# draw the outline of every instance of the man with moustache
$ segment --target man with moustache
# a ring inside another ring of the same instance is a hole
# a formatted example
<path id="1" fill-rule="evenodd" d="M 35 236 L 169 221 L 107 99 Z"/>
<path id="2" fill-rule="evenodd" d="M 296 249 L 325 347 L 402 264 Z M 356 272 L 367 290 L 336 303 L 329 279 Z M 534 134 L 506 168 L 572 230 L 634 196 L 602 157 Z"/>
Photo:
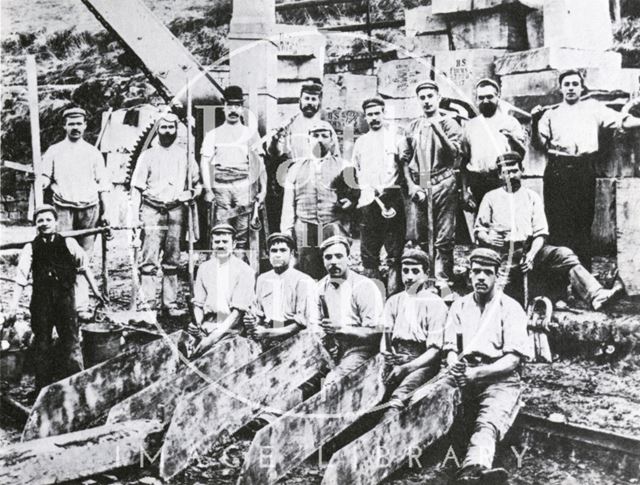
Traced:
<path id="1" fill-rule="evenodd" d="M 249 311 L 254 298 L 255 274 L 249 265 L 233 254 L 233 249 L 235 242 L 235 229 L 229 224 L 218 224 L 211 229 L 211 243 L 213 252 L 210 259 L 200 265 L 193 290 L 193 312 L 195 320 L 189 327 L 189 332 L 201 340 L 194 352 L 195 356 L 202 355 L 224 337 L 237 334 L 241 331 L 242 319 L 245 313 Z"/>
<path id="2" fill-rule="evenodd" d="M 309 135 L 309 131 L 317 122 L 322 120 L 322 114 L 321 110 L 323 86 L 319 78 L 309 78 L 301 87 L 299 99 L 299 112 L 273 135 L 266 150 L 268 157 L 267 169 L 269 182 L 269 187 L 267 207 L 272 227 L 280 226 L 282 204 L 284 193 L 284 183 L 287 171 L 297 162 L 305 160 L 312 156 L 312 150 L 314 142 Z M 337 156 L 341 156 L 337 145 L 334 149 Z M 331 128 L 332 136 L 337 140 L 336 132 Z"/>
<path id="3" fill-rule="evenodd" d="M 361 209 L 360 227 L 362 263 L 367 277 L 379 279 L 380 253 L 384 245 L 386 251 L 388 272 L 386 285 L 388 294 L 393 294 L 400 290 L 399 263 L 404 243 L 405 230 L 405 217 L 401 186 L 403 182 L 403 174 L 400 163 L 401 148 L 403 144 L 403 134 L 400 129 L 384 120 L 385 104 L 383 99 L 376 97 L 365 100 L 362 105 L 369 131 L 356 140 L 353 151 L 353 161 L 361 194 L 358 205 Z M 395 217 L 383 218 L 381 205 L 373 199 L 377 197 L 386 208 L 395 211 Z"/>
<path id="4" fill-rule="evenodd" d="M 103 157 L 98 149 L 84 140 L 83 136 L 86 129 L 86 112 L 82 108 L 74 107 L 63 111 L 64 128 L 66 135 L 64 140 L 49 147 L 42 159 L 42 172 L 45 189 L 50 187 L 53 193 L 53 204 L 58 214 L 58 226 L 61 231 L 97 228 L 99 223 L 108 224 L 105 214 L 105 193 L 111 189 Z M 87 321 L 93 317 L 90 307 L 88 286 L 84 278 L 78 278 L 76 284 L 75 301 L 79 319 Z M 92 257 L 95 235 L 76 237 L 88 257 Z"/>
<path id="5" fill-rule="evenodd" d="M 501 155 L 507 152 L 516 151 L 524 155 L 527 144 L 526 134 L 521 124 L 512 116 L 504 112 L 500 105 L 500 88 L 497 82 L 491 79 L 481 79 L 476 86 L 476 97 L 479 115 L 467 122 L 464 128 L 464 134 L 462 148 L 462 195 L 466 208 L 472 211 L 476 211 L 486 193 L 501 186 L 496 160 Z"/>
<path id="6" fill-rule="evenodd" d="M 386 302 L 382 319 L 386 336 L 382 339 L 381 350 L 385 357 L 385 383 L 387 387 L 389 412 L 400 412 L 415 390 L 437 374 L 440 366 L 440 355 L 444 339 L 444 329 L 448 308 L 442 299 L 424 286 L 428 273 L 429 257 L 423 250 L 413 248 L 405 250 L 402 256 L 402 282 L 405 290 L 390 297 Z"/>
<path id="7" fill-rule="evenodd" d="M 603 155 L 598 141 L 603 130 L 629 129 L 640 127 L 640 118 L 619 113 L 592 99 L 580 100 L 586 89 L 583 77 L 579 70 L 568 70 L 560 74 L 559 79 L 563 100 L 557 107 L 545 111 L 538 123 L 533 122 L 534 138 L 547 154 L 548 160 L 544 175 L 544 198 L 546 215 L 549 225 L 549 243 L 559 246 L 565 246 L 573 250 L 587 269 L 591 269 L 591 229 L 595 212 L 596 167 Z M 532 114 L 535 118 L 543 108 L 535 107 Z"/>
<path id="8" fill-rule="evenodd" d="M 324 381 L 325 386 L 332 385 L 348 375 L 352 375 L 358 367 L 378 352 L 382 333 L 381 318 L 383 307 L 383 297 L 379 289 L 372 280 L 356 273 L 349 268 L 348 261 L 351 247 L 350 242 L 345 236 L 335 235 L 324 240 L 321 246 L 324 265 L 328 274 L 318 282 L 318 312 L 321 318 L 320 326 L 327 336 L 333 339 L 337 346 L 337 364 L 327 375 Z"/>
<path id="9" fill-rule="evenodd" d="M 454 172 L 461 147 L 462 129 L 453 118 L 442 116 L 439 111 L 440 97 L 439 86 L 433 81 L 425 81 L 416 87 L 417 100 L 421 103 L 424 115 L 411 123 L 407 131 L 407 137 L 400 159 L 403 166 L 410 201 L 407 213 L 407 239 L 417 242 L 423 250 L 428 251 L 428 238 L 434 238 L 435 254 L 435 272 L 437 278 L 451 281 L 453 274 L 453 254 L 455 238 L 455 225 L 458 196 L 456 178 Z M 428 234 L 428 205 L 426 187 L 428 181 L 432 187 L 432 206 L 434 234 Z"/>
<path id="10" fill-rule="evenodd" d="M 470 273 L 473 292 L 455 301 L 452 305 L 447 318 L 443 351 L 446 357 L 449 370 L 462 392 L 462 401 L 469 412 L 464 412 L 464 416 L 476 415 L 473 431 L 465 458 L 457 477 L 457 483 L 464 484 L 490 483 L 495 484 L 505 483 L 508 477 L 504 469 L 492 469 L 496 443 L 503 438 L 513 423 L 521 406 L 520 397 L 522 390 L 520 371 L 523 363 L 533 358 L 533 344 L 527 332 L 528 319 L 520 304 L 500 291 L 496 284 L 497 274 L 501 261 L 500 255 L 491 249 L 477 248 L 470 255 Z M 462 358 L 457 357 L 462 352 Z"/>
<path id="11" fill-rule="evenodd" d="M 89 262 L 86 254 L 75 239 L 62 237 L 58 232 L 58 212 L 52 205 L 43 205 L 35 209 L 34 220 L 38 234 L 31 243 L 25 245 L 19 256 L 14 292 L 9 312 L 8 321 L 14 321 L 22 294 L 31 274 L 33 279 L 30 309 L 31 317 L 30 323 L 34 338 L 34 355 L 36 392 L 55 381 L 76 373 L 84 368 L 80 349 L 77 317 L 75 307 L 75 284 L 78 276 L 83 278 L 96 296 L 104 303 L 104 298 L 99 292 L 94 278 L 89 267 Z M 52 333 L 55 326 L 58 337 L 59 352 L 54 352 L 53 348 Z"/>
<path id="12" fill-rule="evenodd" d="M 259 155 L 261 149 L 259 136 L 255 127 L 244 126 L 241 120 L 244 102 L 242 89 L 238 86 L 228 86 L 224 92 L 224 100 L 225 122 L 205 135 L 201 148 L 201 168 L 206 202 L 213 202 L 213 224 L 227 223 L 233 226 L 236 233 L 237 249 L 249 250 L 249 224 L 254 203 L 262 206 L 265 199 L 267 187 L 263 160 Z"/>
<path id="13" fill-rule="evenodd" d="M 131 210 L 139 225 L 143 226 L 143 239 L 140 269 L 141 276 L 140 305 L 141 310 L 155 309 L 157 289 L 156 275 L 160 266 L 160 256 L 162 252 L 162 309 L 170 316 L 175 317 L 182 314 L 177 308 L 178 272 L 180 261 L 180 239 L 185 219 L 185 206 L 199 194 L 199 168 L 194 161 L 190 162 L 191 184 L 187 180 L 189 158 L 183 147 L 175 143 L 178 129 L 178 117 L 171 113 L 164 113 L 157 122 L 158 143 L 142 153 L 132 175 Z M 194 187 L 190 192 L 188 186 Z"/>
<path id="14" fill-rule="evenodd" d="M 256 299 L 252 306 L 251 311 L 245 313 L 243 321 L 250 337 L 262 343 L 267 349 L 272 343 L 280 341 L 294 335 L 308 326 L 309 322 L 317 320 L 317 306 L 315 292 L 316 283 L 307 275 L 292 267 L 292 260 L 295 249 L 295 242 L 288 234 L 280 233 L 272 233 L 267 240 L 268 252 L 272 270 L 262 274 L 258 277 L 256 285 Z"/>
<path id="15" fill-rule="evenodd" d="M 501 253 L 506 281 L 504 292 L 518 301 L 526 307 L 528 302 L 524 301 L 523 289 L 524 285 L 523 280 L 529 273 L 541 282 L 547 280 L 550 275 L 557 275 L 569 281 L 575 293 L 588 303 L 594 310 L 598 310 L 611 299 L 617 290 L 605 290 L 593 275 L 584 267 L 571 249 L 547 244 L 548 227 L 541 198 L 532 190 L 522 186 L 522 158 L 519 153 L 509 152 L 498 158 L 498 166 L 503 187 L 488 193 L 480 205 L 474 231 L 477 243 Z M 562 286 L 566 288 L 566 281 Z"/>
<path id="16" fill-rule="evenodd" d="M 328 122 L 319 121 L 311 127 L 309 134 L 316 144 L 311 157 L 297 163 L 289 172 L 286 179 L 280 231 L 290 235 L 295 239 L 299 254 L 298 268 L 315 279 L 319 279 L 325 274 L 319 247 L 325 227 L 330 226 L 336 227 L 342 234 L 347 234 L 346 227 L 348 222 L 346 211 L 354 205 L 348 197 L 340 197 L 335 183 L 341 176 L 346 165 L 334 152 L 338 141 Z"/>

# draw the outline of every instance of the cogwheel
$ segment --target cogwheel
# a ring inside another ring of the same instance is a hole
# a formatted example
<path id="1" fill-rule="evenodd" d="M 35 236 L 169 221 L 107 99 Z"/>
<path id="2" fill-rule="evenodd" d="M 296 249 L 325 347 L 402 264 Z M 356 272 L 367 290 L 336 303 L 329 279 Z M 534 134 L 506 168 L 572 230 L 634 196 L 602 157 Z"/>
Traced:
<path id="1" fill-rule="evenodd" d="M 127 162 L 126 175 L 124 184 L 126 191 L 130 190 L 131 179 L 138 160 L 142 152 L 150 146 L 157 133 L 157 121 L 153 121 L 146 126 L 136 141 Z"/>

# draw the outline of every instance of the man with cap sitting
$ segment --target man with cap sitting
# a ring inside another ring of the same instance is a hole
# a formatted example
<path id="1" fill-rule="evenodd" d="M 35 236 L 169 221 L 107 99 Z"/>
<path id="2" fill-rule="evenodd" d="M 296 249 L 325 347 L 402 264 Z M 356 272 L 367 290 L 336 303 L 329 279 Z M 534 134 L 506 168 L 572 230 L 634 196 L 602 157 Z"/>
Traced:
<path id="1" fill-rule="evenodd" d="M 104 194 L 110 189 L 110 185 L 103 157 L 98 149 L 84 140 L 83 135 L 86 129 L 86 113 L 83 109 L 75 107 L 67 109 L 63 112 L 64 128 L 66 135 L 64 140 L 49 147 L 42 159 L 42 174 L 45 188 L 50 187 L 53 193 L 53 204 L 58 213 L 58 226 L 61 231 L 70 230 L 90 229 L 96 227 L 100 221 L 106 225 Z M 89 289 L 84 278 L 78 278 L 76 284 L 76 305 L 79 317 L 83 320 L 89 320 L 92 316 L 89 299 Z M 77 240 L 90 259 L 92 255 L 95 235 L 77 237 Z"/>
<path id="2" fill-rule="evenodd" d="M 389 294 L 393 294 L 400 290 L 399 262 L 404 244 L 405 230 L 405 214 L 402 193 L 403 174 L 400 162 L 401 149 L 403 145 L 404 135 L 398 127 L 384 120 L 385 104 L 383 99 L 376 97 L 365 100 L 362 106 L 369 131 L 356 140 L 353 151 L 353 160 L 361 193 L 358 205 L 361 209 L 360 230 L 362 263 L 367 276 L 379 279 L 380 251 L 384 244 L 387 257 L 388 274 L 386 286 Z M 391 217 L 384 217 L 381 205 L 396 213 Z"/>
<path id="3" fill-rule="evenodd" d="M 324 386 L 336 383 L 345 376 L 350 375 L 361 365 L 378 352 L 382 333 L 381 318 L 383 307 L 383 289 L 378 288 L 374 281 L 351 270 L 348 265 L 350 250 L 350 241 L 342 235 L 335 235 L 324 240 L 321 246 L 324 264 L 328 275 L 318 282 L 318 312 L 321 318 L 320 325 L 326 336 L 334 340 L 337 346 L 337 365 L 326 375 Z"/>
<path id="4" fill-rule="evenodd" d="M 462 147 L 462 195 L 467 210 L 476 211 L 486 193 L 501 186 L 501 182 L 496 164 L 497 157 L 509 151 L 516 151 L 524 155 L 528 141 L 525 131 L 517 119 L 505 112 L 501 106 L 500 99 L 501 90 L 497 82 L 492 79 L 485 78 L 480 80 L 476 85 L 476 98 L 479 115 L 467 122 L 464 127 L 464 135 Z"/>
<path id="5" fill-rule="evenodd" d="M 36 391 L 59 379 L 64 378 L 82 370 L 83 364 L 80 350 L 74 288 L 77 276 L 84 278 L 95 295 L 104 303 L 104 298 L 97 289 L 97 285 L 89 267 L 88 257 L 75 239 L 62 237 L 58 232 L 58 215 L 54 206 L 43 205 L 35 210 L 34 219 L 38 234 L 31 243 L 25 245 L 19 257 L 13 297 L 10 307 L 10 320 L 14 320 L 23 291 L 31 274 L 33 279 L 30 309 L 31 315 L 31 327 L 34 336 Z M 54 352 L 52 344 L 52 333 L 54 326 L 58 335 L 60 353 Z M 54 362 L 53 355 L 59 355 L 61 362 Z"/>
<path id="6" fill-rule="evenodd" d="M 416 88 L 417 99 L 421 103 L 424 115 L 412 122 L 409 126 L 405 146 L 401 157 L 410 199 L 407 216 L 407 238 L 420 244 L 423 250 L 429 252 L 429 238 L 434 238 L 435 255 L 430 255 L 435 261 L 435 275 L 440 279 L 451 280 L 453 276 L 453 254 L 455 239 L 455 225 L 458 197 L 457 184 L 454 172 L 460 150 L 462 135 L 462 129 L 453 118 L 442 116 L 439 111 L 440 97 L 438 85 L 431 80 L 419 84 Z M 428 234 L 429 206 L 427 190 L 429 183 L 432 188 L 432 222 L 434 234 Z"/>
<path id="7" fill-rule="evenodd" d="M 336 225 L 342 233 L 347 234 L 348 214 L 345 212 L 355 205 L 348 197 L 339 198 L 339 191 L 336 183 L 342 176 L 347 164 L 336 155 L 337 140 L 329 123 L 318 120 L 311 128 L 309 133 L 315 143 L 312 157 L 295 164 L 287 175 L 281 221 L 281 231 L 294 237 L 299 254 L 298 268 L 315 279 L 319 279 L 325 274 L 318 247 L 323 236 L 323 227 L 330 225 Z"/>
<path id="8" fill-rule="evenodd" d="M 307 275 L 292 267 L 292 260 L 295 244 L 290 235 L 282 233 L 272 233 L 267 240 L 268 252 L 272 270 L 258 276 L 256 287 L 256 299 L 250 311 L 244 314 L 244 325 L 251 337 L 261 342 L 267 348 L 271 343 L 285 339 L 306 328 L 310 321 L 317 321 L 317 302 L 315 292 L 316 283 Z"/>
<path id="9" fill-rule="evenodd" d="M 424 284 L 428 274 L 429 257 L 423 250 L 410 248 L 402 254 L 402 280 L 405 290 L 390 297 L 384 306 L 383 321 L 385 333 L 381 345 L 381 350 L 385 356 L 386 369 L 385 376 L 387 391 L 392 393 L 388 402 L 391 413 L 401 410 L 414 391 L 436 375 L 440 366 L 440 355 L 444 339 L 444 329 L 448 308 L 442 299 L 431 290 L 426 288 Z"/>
<path id="10" fill-rule="evenodd" d="M 498 484 L 506 481 L 506 471 L 501 469 L 491 470 L 495 452 L 496 442 L 503 438 L 517 416 L 522 388 L 520 377 L 520 368 L 524 362 L 533 358 L 533 343 L 527 332 L 528 319 L 520 304 L 500 291 L 496 284 L 497 274 L 501 261 L 500 255 L 491 249 L 477 247 L 470 256 L 472 293 L 454 301 L 447 317 L 443 350 L 446 356 L 449 371 L 462 391 L 462 401 L 471 413 L 464 412 L 464 416 L 476 415 L 467 452 L 458 476 L 458 483 L 485 483 Z"/>
<path id="11" fill-rule="evenodd" d="M 195 355 L 201 355 L 225 336 L 239 333 L 244 314 L 249 311 L 254 298 L 255 275 L 252 269 L 243 261 L 233 254 L 235 238 L 235 230 L 230 224 L 218 224 L 211 230 L 212 250 L 212 257 L 200 266 L 197 273 L 194 289 L 193 301 L 195 322 L 189 326 L 189 331 L 199 337 L 205 334 L 195 351 Z"/>
<path id="12" fill-rule="evenodd" d="M 180 262 L 180 240 L 185 219 L 186 204 L 199 194 L 199 168 L 194 161 L 190 162 L 191 184 L 187 180 L 187 172 L 188 157 L 184 148 L 175 143 L 178 127 L 178 119 L 173 113 L 164 113 L 157 123 L 157 130 L 159 143 L 146 150 L 141 154 L 132 176 L 132 186 L 131 209 L 133 217 L 138 220 L 133 225 L 143 225 L 142 262 L 140 266 L 141 278 L 140 304 L 145 310 L 155 307 L 157 290 L 156 275 L 160 265 L 160 255 L 162 251 L 162 308 L 172 316 L 180 315 L 177 305 L 178 279 L 177 274 Z M 193 187 L 190 192 L 187 187 Z"/>
<path id="13" fill-rule="evenodd" d="M 259 154 L 261 148 L 257 127 L 246 126 L 242 123 L 243 107 L 243 92 L 239 86 L 228 86 L 224 92 L 224 101 L 225 123 L 205 134 L 201 149 L 201 168 L 206 201 L 213 202 L 213 219 L 212 224 L 227 223 L 232 225 L 236 232 L 237 249 L 249 250 L 249 225 L 253 204 L 263 205 L 266 194 L 266 174 L 263 161 Z"/>
<path id="14" fill-rule="evenodd" d="M 574 291 L 596 310 L 606 303 L 614 294 L 616 290 L 605 290 L 581 263 L 575 253 L 570 248 L 554 246 L 546 243 L 549 232 L 542 199 L 534 191 L 522 186 L 522 158 L 519 153 L 510 152 L 499 157 L 497 162 L 503 186 L 487 193 L 479 209 L 474 230 L 477 243 L 482 246 L 489 247 L 502 254 L 506 283 L 504 291 L 526 307 L 523 294 L 524 280 L 531 271 L 540 282 L 548 279 L 550 273 L 569 280 Z M 566 288 L 566 282 L 562 286 Z"/>

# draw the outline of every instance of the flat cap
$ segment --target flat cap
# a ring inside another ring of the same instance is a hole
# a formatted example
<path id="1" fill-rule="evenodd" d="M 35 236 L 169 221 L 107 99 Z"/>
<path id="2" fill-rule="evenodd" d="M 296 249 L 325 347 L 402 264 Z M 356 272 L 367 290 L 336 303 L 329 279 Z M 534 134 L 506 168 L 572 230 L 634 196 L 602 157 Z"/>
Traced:
<path id="1" fill-rule="evenodd" d="M 73 107 L 65 110 L 64 109 L 63 115 L 63 119 L 69 118 L 80 117 L 85 117 L 86 119 L 86 111 L 83 109 L 79 107 Z"/>
<path id="2" fill-rule="evenodd" d="M 332 132 L 334 130 L 333 129 L 330 123 L 326 121 L 322 120 L 317 120 L 317 121 L 313 123 L 309 130 L 309 134 L 310 133 L 318 131 L 328 131 Z"/>
<path id="3" fill-rule="evenodd" d="M 420 249 L 416 248 L 407 248 L 403 253 L 401 259 L 401 263 L 412 264 L 417 264 L 421 265 L 426 268 L 428 268 L 430 263 L 429 257 L 427 253 Z"/>
<path id="4" fill-rule="evenodd" d="M 363 101 L 362 106 L 363 111 L 372 106 L 380 106 L 384 107 L 385 106 L 385 102 L 382 98 L 378 97 L 373 97 L 367 99 Z"/>
<path id="5" fill-rule="evenodd" d="M 351 246 L 351 241 L 346 236 L 340 235 L 334 235 L 324 240 L 321 244 L 320 248 L 323 253 L 327 248 L 336 244 L 341 244 L 345 246 L 348 252 L 350 252 Z"/>
<path id="6" fill-rule="evenodd" d="M 469 259 L 471 264 L 474 262 L 496 266 L 500 266 L 501 262 L 501 258 L 499 254 L 495 251 L 491 249 L 487 248 L 477 248 L 472 251 Z"/>
<path id="7" fill-rule="evenodd" d="M 309 78 L 302 84 L 301 89 L 301 94 L 304 93 L 315 94 L 317 95 L 322 93 L 323 85 L 319 78 Z"/>
<path id="8" fill-rule="evenodd" d="M 289 234 L 281 232 L 274 232 L 268 236 L 267 241 L 267 248 L 277 242 L 283 242 L 287 244 L 292 250 L 295 249 L 295 242 Z"/>
<path id="9" fill-rule="evenodd" d="M 236 232 L 234 228 L 229 224 L 225 223 L 221 223 L 216 225 L 211 229 L 211 234 L 230 234 L 235 237 Z"/>
<path id="10" fill-rule="evenodd" d="M 229 102 L 242 103 L 244 99 L 242 87 L 235 85 L 230 85 L 225 88 L 223 93 L 225 102 Z"/>
<path id="11" fill-rule="evenodd" d="M 425 89 L 433 89 L 439 92 L 439 88 L 438 84 L 434 81 L 429 80 L 419 83 L 416 87 L 415 89 L 416 95 L 420 90 Z"/>
<path id="12" fill-rule="evenodd" d="M 500 86 L 497 81 L 494 80 L 490 78 L 481 78 L 476 84 L 476 90 L 480 87 L 487 86 L 491 86 L 495 88 L 497 92 L 501 92 Z"/>
<path id="13" fill-rule="evenodd" d="M 33 216 L 33 218 L 34 222 L 38 215 L 42 213 L 49 212 L 53 213 L 57 221 L 58 217 L 58 213 L 54 206 L 48 204 L 44 204 L 39 206 L 35 209 Z"/>
<path id="14" fill-rule="evenodd" d="M 517 152 L 512 151 L 505 153 L 498 156 L 496 162 L 498 166 L 506 165 L 521 164 L 523 159 L 522 155 Z"/>

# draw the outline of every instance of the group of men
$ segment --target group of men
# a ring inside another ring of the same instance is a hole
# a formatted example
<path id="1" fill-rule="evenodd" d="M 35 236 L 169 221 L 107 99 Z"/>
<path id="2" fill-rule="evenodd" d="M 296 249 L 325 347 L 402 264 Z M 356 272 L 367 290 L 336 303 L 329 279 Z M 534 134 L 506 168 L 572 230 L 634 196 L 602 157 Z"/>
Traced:
<path id="1" fill-rule="evenodd" d="M 520 391 L 519 367 L 533 355 L 525 311 L 529 275 L 554 273 L 569 279 L 576 293 L 597 310 L 613 296 L 590 273 L 590 228 L 593 217 L 594 164 L 599 160 L 598 134 L 604 128 L 640 126 L 640 120 L 580 98 L 585 80 L 577 70 L 560 75 L 563 103 L 545 112 L 533 133 L 550 156 L 544 179 L 544 200 L 522 185 L 522 163 L 528 143 L 524 128 L 501 108 L 499 83 L 487 78 L 477 82 L 478 115 L 463 125 L 440 109 L 441 98 L 438 84 L 428 79 L 414 89 L 424 114 L 403 130 L 385 120 L 385 100 L 375 96 L 361 104 L 370 130 L 356 140 L 351 161 L 342 160 L 336 131 L 321 116 L 322 84 L 314 79 L 302 86 L 299 115 L 262 142 L 255 129 L 244 124 L 243 91 L 235 85 L 225 89 L 225 122 L 204 136 L 198 166 L 176 142 L 179 122 L 173 114 L 162 115 L 157 125 L 158 142 L 141 155 L 133 173 L 131 204 L 136 224 L 143 226 L 140 307 L 156 308 L 158 269 L 162 268 L 161 306 L 171 316 L 178 315 L 180 244 L 186 209 L 202 192 L 212 211 L 211 258 L 198 268 L 193 293 L 193 319 L 189 329 L 200 341 L 194 355 L 203 353 L 221 339 L 240 332 L 269 346 L 308 327 L 323 333 L 337 363 L 323 383 L 331 386 L 381 350 L 386 354 L 389 412 L 403 408 L 416 390 L 438 374 L 441 364 L 462 389 L 482 404 L 459 480 L 463 483 L 476 483 L 491 469 L 496 442 L 508 429 L 517 410 Z M 86 312 L 86 291 L 72 288 L 85 282 L 98 292 L 85 262 L 91 254 L 92 237 L 77 243 L 57 236 L 57 230 L 89 228 L 104 216 L 103 194 L 107 187 L 101 153 L 81 139 L 87 114 L 76 108 L 64 112 L 66 138 L 45 153 L 45 179 L 53 192 L 53 205 L 36 209 L 37 237 L 21 253 L 13 305 L 15 310 L 29 274 L 33 272 L 32 325 L 43 359 L 36 376 L 39 387 L 52 381 L 45 357 L 55 325 L 69 357 L 69 373 L 77 369 L 77 318 L 72 305 Z M 449 309 L 433 287 L 433 280 L 452 282 L 456 218 L 459 204 L 476 213 L 473 238 L 478 247 L 469 257 L 472 293 L 455 301 Z M 249 246 L 251 214 L 265 202 L 270 214 L 280 215 L 279 230 L 267 235 L 267 250 L 272 270 L 259 276 L 234 250 L 258 250 Z M 358 210 L 363 274 L 356 273 L 349 265 L 351 246 L 349 223 Z M 382 283 L 380 257 L 383 246 L 387 256 L 387 279 Z"/>

